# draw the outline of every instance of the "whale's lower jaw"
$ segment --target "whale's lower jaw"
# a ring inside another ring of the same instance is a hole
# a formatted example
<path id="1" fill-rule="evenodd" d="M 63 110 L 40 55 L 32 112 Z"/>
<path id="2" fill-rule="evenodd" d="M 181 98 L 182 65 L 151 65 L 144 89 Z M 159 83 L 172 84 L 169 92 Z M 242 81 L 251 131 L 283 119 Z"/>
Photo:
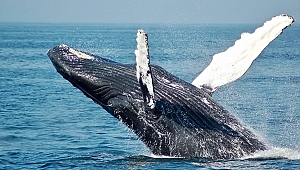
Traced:
<path id="1" fill-rule="evenodd" d="M 248 129 L 243 125 L 231 114 L 227 111 L 214 100 L 204 91 L 170 74 L 160 67 L 151 65 L 153 78 L 153 83 L 155 95 L 155 109 L 150 109 L 144 104 L 141 89 L 137 81 L 135 67 L 134 65 L 125 65 L 117 63 L 74 50 L 64 45 L 60 45 L 48 51 L 48 55 L 56 69 L 62 76 L 82 91 L 85 95 L 93 100 L 135 132 L 140 139 L 145 143 L 154 154 L 159 155 L 190 158 L 195 157 L 200 157 L 214 159 L 230 159 L 244 156 L 266 148 L 264 144 Z"/>

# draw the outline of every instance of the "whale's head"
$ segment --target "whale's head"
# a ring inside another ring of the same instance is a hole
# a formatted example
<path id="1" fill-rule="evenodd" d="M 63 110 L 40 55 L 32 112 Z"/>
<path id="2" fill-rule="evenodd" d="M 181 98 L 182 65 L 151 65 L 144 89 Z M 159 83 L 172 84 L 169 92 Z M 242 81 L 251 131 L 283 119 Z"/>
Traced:
<path id="1" fill-rule="evenodd" d="M 47 54 L 58 72 L 67 80 L 84 93 L 88 97 L 92 99 L 116 117 L 120 119 L 125 116 L 138 113 L 138 103 L 142 98 L 137 81 L 132 75 L 135 75 L 135 69 L 134 65 L 124 65 L 99 57 L 75 50 L 66 45 L 61 45 L 55 47 L 47 52 Z M 121 115 L 123 113 L 126 115 Z"/>

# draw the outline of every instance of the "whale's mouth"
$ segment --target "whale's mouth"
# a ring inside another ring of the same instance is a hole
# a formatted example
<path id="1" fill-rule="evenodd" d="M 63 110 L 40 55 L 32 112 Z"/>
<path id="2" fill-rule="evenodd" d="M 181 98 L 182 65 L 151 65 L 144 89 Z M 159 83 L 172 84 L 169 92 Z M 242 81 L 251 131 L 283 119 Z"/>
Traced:
<path id="1" fill-rule="evenodd" d="M 105 59 L 72 49 L 66 45 L 60 45 L 48 50 L 47 54 L 55 67 L 58 73 L 59 73 L 76 87 L 80 89 L 84 94 L 91 98 L 97 103 L 103 106 L 108 106 L 108 100 L 119 95 L 124 93 L 124 86 L 127 84 L 120 84 L 121 80 L 128 78 L 124 73 L 130 71 L 130 70 L 134 71 L 134 67 L 123 66 L 116 67 L 117 63 L 114 62 L 107 59 Z"/>

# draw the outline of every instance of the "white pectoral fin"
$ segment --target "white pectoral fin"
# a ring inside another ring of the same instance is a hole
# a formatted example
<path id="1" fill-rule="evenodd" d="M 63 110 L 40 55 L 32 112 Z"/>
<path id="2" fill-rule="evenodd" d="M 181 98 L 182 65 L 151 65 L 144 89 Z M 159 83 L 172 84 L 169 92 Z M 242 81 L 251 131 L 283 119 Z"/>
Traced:
<path id="1" fill-rule="evenodd" d="M 263 26 L 256 29 L 254 33 L 244 33 L 241 35 L 241 39 L 237 40 L 233 46 L 229 48 L 224 52 L 219 53 L 214 55 L 212 61 L 208 67 L 191 83 L 199 88 L 203 88 L 208 91 L 213 92 L 219 87 L 226 84 L 234 81 L 242 76 L 248 69 L 251 65 L 253 61 L 257 58 L 264 48 L 273 40 L 280 35 L 285 28 L 291 25 L 294 21 L 293 17 L 283 14 L 284 15 L 274 16 L 270 21 L 265 22 Z"/>
<path id="2" fill-rule="evenodd" d="M 137 49 L 135 50 L 136 60 L 136 71 L 137 79 L 140 85 L 142 92 L 144 101 L 152 110 L 155 106 L 154 99 L 154 92 L 152 76 L 150 65 L 150 61 L 148 44 L 148 40 L 147 33 L 143 30 L 138 30 L 137 35 L 136 42 L 137 40 Z"/>

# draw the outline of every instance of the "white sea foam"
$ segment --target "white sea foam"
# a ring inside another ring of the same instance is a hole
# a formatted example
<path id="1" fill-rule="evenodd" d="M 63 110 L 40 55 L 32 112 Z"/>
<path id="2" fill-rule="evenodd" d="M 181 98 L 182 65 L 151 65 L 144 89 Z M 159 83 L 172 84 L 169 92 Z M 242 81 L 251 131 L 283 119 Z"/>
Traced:
<path id="1" fill-rule="evenodd" d="M 283 159 L 300 160 L 300 153 L 299 151 L 287 148 L 285 148 L 273 147 L 273 148 L 263 151 L 259 151 L 250 155 L 240 158 L 241 160 L 248 159 L 267 159 L 265 160 L 272 159 L 278 159 L 282 158 Z M 156 155 L 151 153 L 150 155 L 146 155 L 153 158 L 170 159 L 179 159 L 183 157 L 176 157 L 168 156 Z"/>
<path id="2" fill-rule="evenodd" d="M 161 155 L 149 154 L 151 155 L 146 155 L 152 158 L 161 159 L 179 159 L 184 157 L 180 157 L 166 156 Z"/>
<path id="3" fill-rule="evenodd" d="M 273 147 L 269 149 L 264 151 L 259 151 L 253 154 L 244 157 L 241 159 L 274 159 L 281 158 L 295 160 L 300 160 L 300 152 L 296 150 L 287 148 Z"/>

